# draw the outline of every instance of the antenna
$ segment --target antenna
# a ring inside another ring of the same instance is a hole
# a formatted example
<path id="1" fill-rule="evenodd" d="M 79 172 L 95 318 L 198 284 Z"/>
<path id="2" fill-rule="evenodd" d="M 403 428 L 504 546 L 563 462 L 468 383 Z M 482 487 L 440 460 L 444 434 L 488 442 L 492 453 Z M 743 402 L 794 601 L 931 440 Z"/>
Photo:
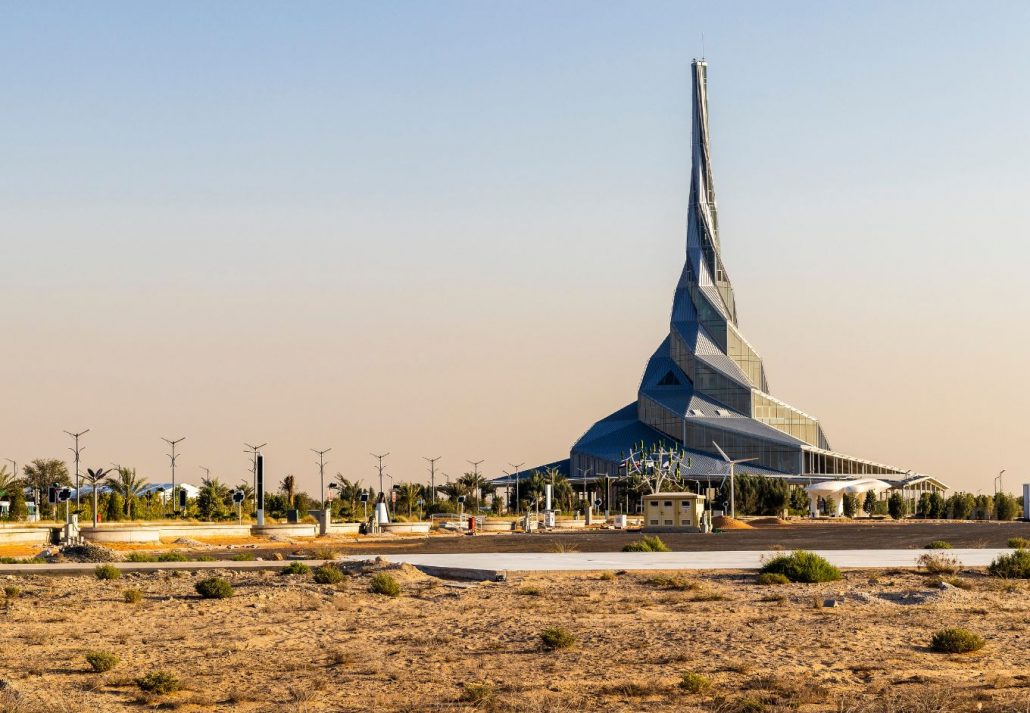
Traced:
<path id="1" fill-rule="evenodd" d="M 702 62 L 705 58 L 705 51 L 704 34 L 705 33 L 701 32 L 701 39 L 702 51 L 701 56 Z"/>

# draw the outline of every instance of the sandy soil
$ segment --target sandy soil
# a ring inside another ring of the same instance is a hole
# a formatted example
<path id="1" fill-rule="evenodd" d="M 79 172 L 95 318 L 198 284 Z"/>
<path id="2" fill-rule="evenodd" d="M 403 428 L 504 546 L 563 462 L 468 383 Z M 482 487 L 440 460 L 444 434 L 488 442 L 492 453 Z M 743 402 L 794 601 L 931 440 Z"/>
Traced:
<path id="1" fill-rule="evenodd" d="M 395 600 L 369 591 L 369 572 L 348 576 L 339 585 L 318 585 L 307 575 L 288 577 L 273 573 L 224 573 L 237 591 L 231 600 L 200 600 L 193 591 L 198 573 L 130 574 L 116 581 L 38 575 L 0 578 L 2 585 L 22 589 L 0 609 L 0 712 L 173 710 L 190 711 L 583 711 L 819 711 L 892 713 L 972 710 L 1025 712 L 1030 702 L 1028 582 L 1008 583 L 967 571 L 959 580 L 971 589 L 933 589 L 925 576 L 910 572 L 848 572 L 844 581 L 830 584 L 759 586 L 749 573 L 670 573 L 671 581 L 655 581 L 656 573 L 598 573 L 516 576 L 503 583 L 464 584 L 430 578 L 407 567 L 389 567 L 404 588 Z M 944 626 L 967 626 L 989 640 L 983 652 L 942 656 L 925 648 L 933 632 Z M 133 679 L 155 669 L 175 672 L 186 689 L 160 697 L 141 694 Z M 572 649 L 543 651 L 538 633 L 550 626 L 565 626 L 577 639 Z M 94 648 L 116 654 L 122 661 L 109 673 L 92 674 L 82 655 Z M 698 696 L 676 686 L 685 670 L 710 676 L 712 689 Z M 139 604 L 124 603 L 122 593 L 128 587 L 140 588 L 145 596 Z M 839 607 L 815 606 L 827 599 L 843 600 Z"/>

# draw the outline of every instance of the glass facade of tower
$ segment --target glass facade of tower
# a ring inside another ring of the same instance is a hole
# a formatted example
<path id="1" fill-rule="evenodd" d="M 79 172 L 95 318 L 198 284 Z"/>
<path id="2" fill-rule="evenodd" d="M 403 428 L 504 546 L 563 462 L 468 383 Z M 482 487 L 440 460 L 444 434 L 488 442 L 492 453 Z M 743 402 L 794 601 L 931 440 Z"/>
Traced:
<path id="1" fill-rule="evenodd" d="M 583 472 L 617 474 L 622 460 L 641 442 L 668 443 L 696 454 L 696 460 L 715 468 L 722 460 L 709 458 L 721 447 L 732 458 L 755 458 L 754 469 L 763 473 L 806 476 L 900 475 L 909 471 L 833 452 L 817 419 L 771 395 L 761 357 L 737 327 L 737 304 L 721 252 L 709 137 L 707 94 L 707 63 L 696 60 L 692 65 L 693 102 L 692 121 L 692 165 L 688 215 L 686 259 L 674 295 L 669 335 L 648 361 L 636 401 L 597 423 L 573 446 L 570 462 L 574 476 Z"/>

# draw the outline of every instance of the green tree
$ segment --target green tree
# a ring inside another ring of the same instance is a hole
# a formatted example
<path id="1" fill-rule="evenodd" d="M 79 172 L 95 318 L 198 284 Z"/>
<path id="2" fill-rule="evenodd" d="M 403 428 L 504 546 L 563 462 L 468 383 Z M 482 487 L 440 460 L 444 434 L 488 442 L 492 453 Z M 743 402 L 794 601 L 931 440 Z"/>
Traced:
<path id="1" fill-rule="evenodd" d="M 52 520 L 56 515 L 56 507 L 49 504 L 47 497 L 47 488 L 56 482 L 60 485 L 68 486 L 72 485 L 66 464 L 62 461 L 55 459 L 36 459 L 23 467 L 23 480 L 26 486 L 33 491 L 38 512 Z"/>
<path id="2" fill-rule="evenodd" d="M 341 516 L 353 519 L 357 519 L 358 515 L 362 509 L 360 505 L 360 499 L 361 495 L 364 491 L 358 481 L 352 481 L 345 477 L 341 473 L 337 473 L 335 477 L 335 483 L 338 487 L 339 499 L 344 507 L 342 507 L 340 512 Z"/>
<path id="3" fill-rule="evenodd" d="M 107 504 L 105 517 L 108 522 L 114 522 L 124 519 L 124 500 L 118 492 L 112 490 L 107 495 Z"/>
<path id="4" fill-rule="evenodd" d="M 800 515 L 804 515 L 808 514 L 810 506 L 810 501 L 807 493 L 802 486 L 793 486 L 790 491 L 789 509 L 792 514 Z"/>
<path id="5" fill-rule="evenodd" d="M 280 490 L 284 496 L 287 509 L 293 509 L 294 505 L 294 499 L 296 491 L 296 482 L 295 477 L 291 474 L 287 474 L 280 483 Z"/>
<path id="6" fill-rule="evenodd" d="M 125 508 L 124 513 L 130 521 L 133 517 L 133 509 L 147 484 L 146 479 L 138 477 L 135 468 L 118 467 L 116 475 L 107 476 L 106 483 L 112 490 L 120 495 Z"/>
<path id="7" fill-rule="evenodd" d="M 872 515 L 876 506 L 877 497 L 875 491 L 871 490 L 865 492 L 863 508 L 867 515 Z"/>
<path id="8" fill-rule="evenodd" d="M 207 520 L 223 519 L 229 515 L 228 503 L 230 496 L 230 492 L 228 487 L 220 481 L 218 477 L 202 479 L 196 502 L 198 513 L 202 519 Z"/>
<path id="9" fill-rule="evenodd" d="M 925 492 L 920 495 L 917 503 L 916 514 L 920 517 L 925 518 L 929 517 L 931 505 L 930 498 L 930 493 Z"/>
<path id="10" fill-rule="evenodd" d="M 408 517 L 413 516 L 413 512 L 418 506 L 418 502 L 423 496 L 422 487 L 415 483 L 404 482 L 399 484 L 397 490 L 398 498 L 397 507 L 406 509 Z"/>
<path id="11" fill-rule="evenodd" d="M 1020 513 L 1021 510 L 1019 502 L 1014 497 L 1004 493 L 998 493 L 995 497 L 995 503 L 996 519 L 1003 521 L 1007 521 L 1015 519 Z"/>
<path id="12" fill-rule="evenodd" d="M 947 517 L 946 501 L 940 492 L 933 492 L 930 496 L 930 503 L 928 511 L 929 517 L 935 519 L 943 519 Z"/>
<path id="13" fill-rule="evenodd" d="M 893 519 L 898 520 L 902 519 L 907 514 L 907 504 L 903 496 L 900 492 L 893 492 L 888 499 L 888 512 Z"/>
<path id="14" fill-rule="evenodd" d="M 842 498 L 843 516 L 850 518 L 854 518 L 858 510 L 858 497 L 852 493 L 844 493 Z"/>

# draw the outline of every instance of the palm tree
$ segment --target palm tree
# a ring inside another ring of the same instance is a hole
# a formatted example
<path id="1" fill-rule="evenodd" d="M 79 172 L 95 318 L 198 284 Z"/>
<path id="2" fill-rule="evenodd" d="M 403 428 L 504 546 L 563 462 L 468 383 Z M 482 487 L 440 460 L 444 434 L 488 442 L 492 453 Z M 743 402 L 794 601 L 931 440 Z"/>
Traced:
<path id="1" fill-rule="evenodd" d="M 422 486 L 414 483 L 400 483 L 397 489 L 398 497 L 398 505 L 407 508 L 408 517 L 412 516 L 413 509 L 418 506 L 418 502 L 423 494 Z"/>
<path id="2" fill-rule="evenodd" d="M 241 502 L 242 509 L 248 509 L 247 502 L 253 502 L 255 498 L 255 492 L 253 486 L 247 481 L 245 480 L 236 486 L 236 491 L 243 493 L 244 498 L 242 504 Z"/>
<path id="3" fill-rule="evenodd" d="M 111 489 L 122 497 L 124 503 L 126 516 L 130 519 L 132 518 L 132 507 L 137 498 L 141 496 L 144 489 L 148 483 L 145 479 L 137 476 L 135 468 L 128 468 L 119 466 L 117 470 L 117 476 L 108 476 L 106 483 Z"/>
<path id="4" fill-rule="evenodd" d="M 226 513 L 226 502 L 229 496 L 229 488 L 217 478 L 213 478 L 202 478 L 201 487 L 198 493 L 197 502 L 198 510 L 204 519 L 213 519 L 218 516 Z"/>
<path id="5" fill-rule="evenodd" d="M 338 472 L 335 477 L 335 482 L 338 486 L 340 500 L 348 504 L 349 508 L 349 516 L 354 517 L 360 497 L 364 490 L 358 481 L 351 481 Z"/>
<path id="6" fill-rule="evenodd" d="M 24 466 L 23 471 L 24 476 L 23 480 L 26 486 L 32 489 L 37 507 L 37 512 L 41 512 L 43 495 L 53 483 L 70 486 L 71 482 L 66 464 L 62 460 L 52 459 L 37 459 Z M 51 517 L 56 513 L 56 505 L 51 510 Z"/>
<path id="7" fill-rule="evenodd" d="M 13 474 L 8 471 L 6 466 L 0 466 L 0 496 L 9 495 L 13 492 L 15 488 L 20 487 L 19 479 Z"/>
<path id="8" fill-rule="evenodd" d="M 466 497 L 471 496 L 475 498 L 477 512 L 479 511 L 481 502 L 483 495 L 492 492 L 493 488 L 489 486 L 485 476 L 472 472 L 467 472 L 458 479 L 458 484 L 464 488 L 464 493 Z"/>
<path id="9" fill-rule="evenodd" d="M 106 478 L 112 472 L 109 470 L 104 471 L 101 467 L 95 470 L 87 468 L 87 473 L 82 478 L 91 485 L 92 497 L 93 501 L 92 514 L 93 528 L 96 528 L 98 523 L 98 489 L 100 482 Z"/>
<path id="10" fill-rule="evenodd" d="M 280 490 L 284 495 L 286 499 L 288 509 L 293 509 L 296 490 L 296 485 L 295 476 L 288 474 L 283 479 L 280 484 Z"/>

